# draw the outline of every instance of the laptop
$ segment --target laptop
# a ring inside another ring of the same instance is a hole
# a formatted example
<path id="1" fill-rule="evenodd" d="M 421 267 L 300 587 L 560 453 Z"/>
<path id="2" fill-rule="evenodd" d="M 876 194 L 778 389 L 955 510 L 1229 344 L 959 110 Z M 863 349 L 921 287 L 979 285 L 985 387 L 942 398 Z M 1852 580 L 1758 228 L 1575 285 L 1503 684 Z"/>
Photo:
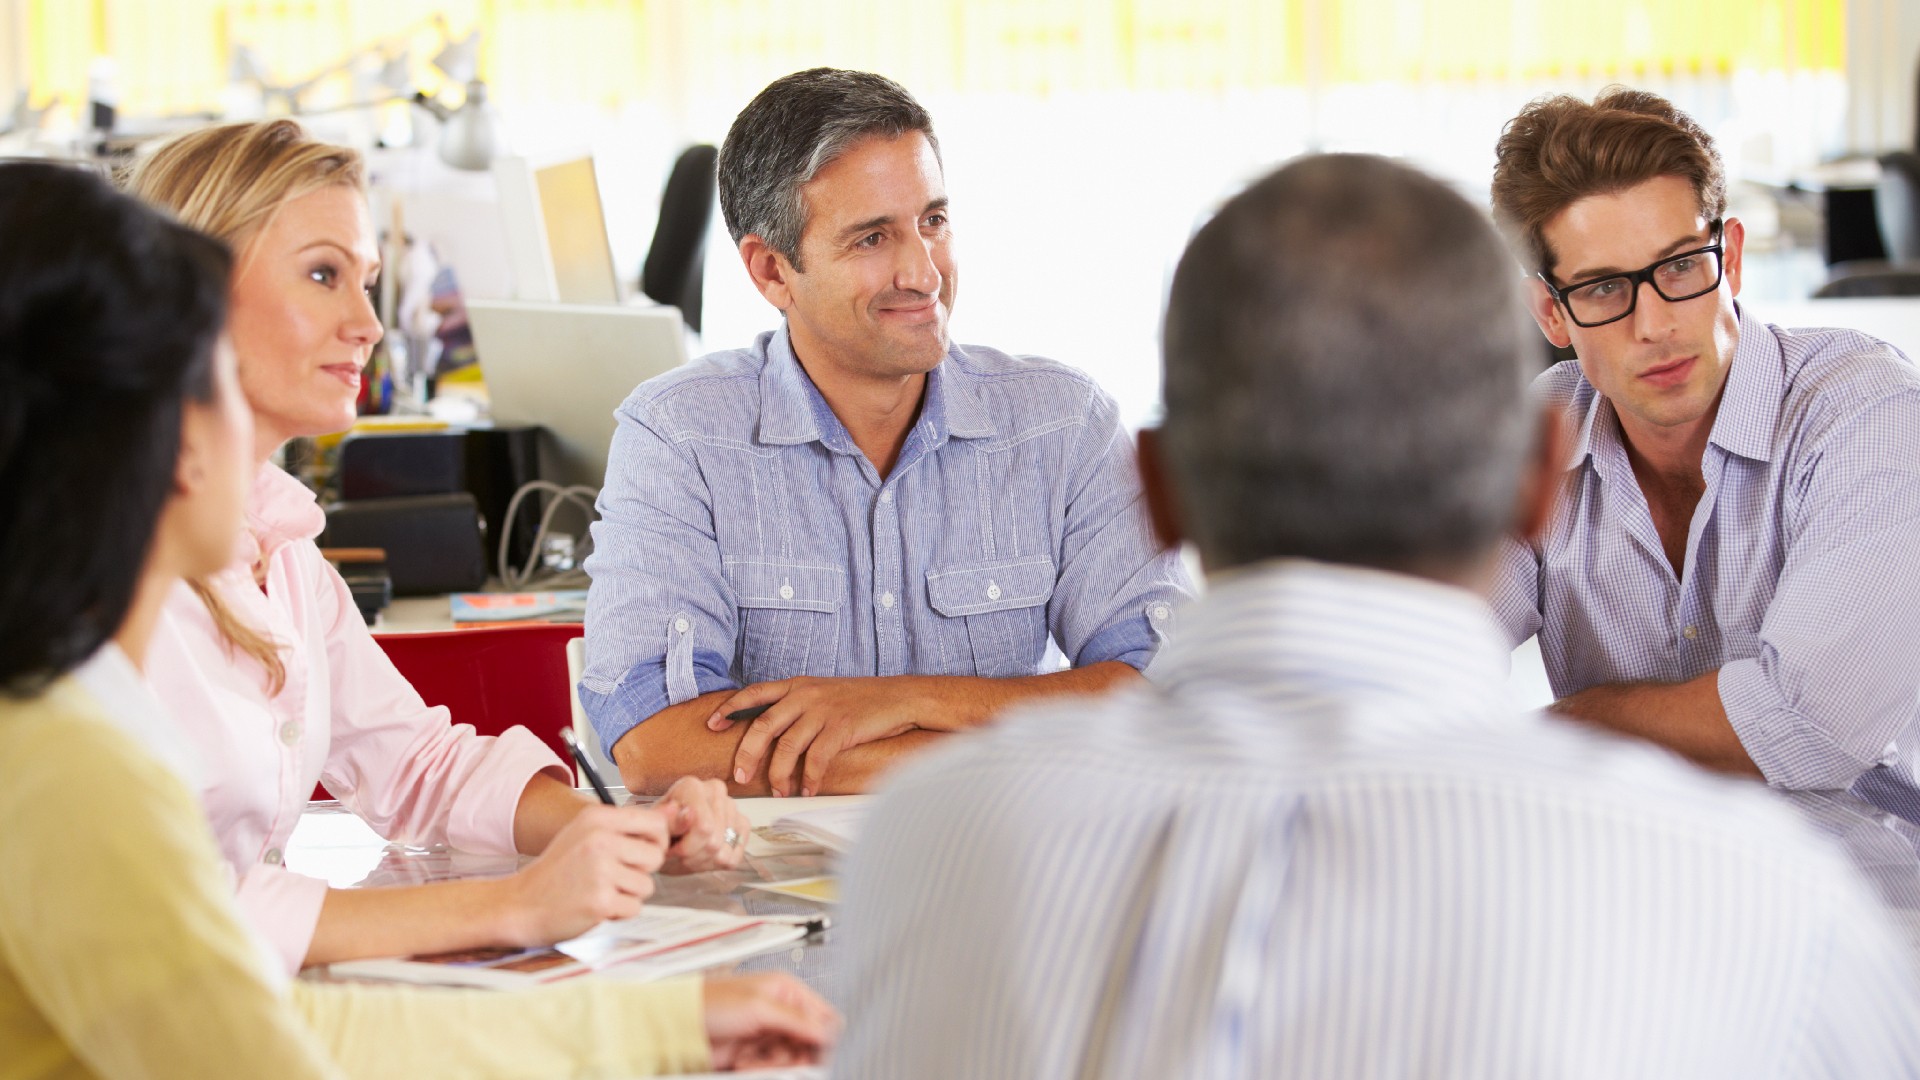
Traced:
<path id="1" fill-rule="evenodd" d="M 639 383 L 680 366 L 687 358 L 684 324 L 677 308 L 470 300 L 466 305 L 476 352 L 496 425 L 537 425 L 546 429 L 540 441 L 540 478 L 562 484 L 600 488 L 604 479 L 610 442 L 616 428 L 615 410 Z"/>

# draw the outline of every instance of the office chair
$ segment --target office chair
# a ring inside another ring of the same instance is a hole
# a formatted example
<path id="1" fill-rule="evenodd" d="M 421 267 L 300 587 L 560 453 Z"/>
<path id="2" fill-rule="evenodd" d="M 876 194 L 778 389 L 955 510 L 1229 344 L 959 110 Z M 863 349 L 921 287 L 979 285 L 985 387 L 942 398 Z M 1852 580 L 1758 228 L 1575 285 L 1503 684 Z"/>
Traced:
<path id="1" fill-rule="evenodd" d="M 573 723 L 569 703 L 574 694 L 568 670 L 566 643 L 584 634 L 581 623 L 511 625 L 432 632 L 375 634 L 374 638 L 427 704 L 448 707 L 454 724 L 471 724 L 481 735 L 498 735 L 514 725 L 524 725 L 551 748 L 572 774 L 574 769 L 559 732 Z M 313 799 L 331 798 L 318 787 Z"/>
<path id="2" fill-rule="evenodd" d="M 1881 175 L 1875 190 L 1875 208 L 1889 261 L 1897 265 L 1920 264 L 1920 154 L 1912 151 L 1894 151 L 1880 157 Z"/>
<path id="3" fill-rule="evenodd" d="M 585 670 L 584 636 L 567 641 L 565 653 L 568 665 L 569 701 L 572 717 L 572 727 L 577 741 L 602 778 L 609 783 L 621 783 L 620 773 L 601 743 L 597 733 L 580 702 L 577 688 Z M 583 788 L 589 785 L 584 775 L 580 775 L 576 785 Z"/>
<path id="4" fill-rule="evenodd" d="M 672 169 L 663 194 L 657 227 L 642 270 L 642 292 L 657 302 L 678 307 L 687 326 L 697 334 L 701 328 L 705 245 L 716 197 L 716 147 L 698 143 L 682 152 Z"/>
<path id="5" fill-rule="evenodd" d="M 1847 297 L 1920 297 L 1920 153 L 1896 151 L 1880 156 L 1881 174 L 1873 193 L 1875 215 L 1882 244 L 1887 254 L 1886 260 L 1862 260 L 1834 265 L 1832 277 L 1815 294 L 1816 298 Z"/>

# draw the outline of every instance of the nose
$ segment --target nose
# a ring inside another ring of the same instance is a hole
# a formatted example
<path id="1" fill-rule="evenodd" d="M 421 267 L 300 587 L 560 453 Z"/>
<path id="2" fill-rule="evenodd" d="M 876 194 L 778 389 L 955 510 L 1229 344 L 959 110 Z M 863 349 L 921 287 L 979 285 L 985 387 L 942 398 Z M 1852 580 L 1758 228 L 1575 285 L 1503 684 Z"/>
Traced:
<path id="1" fill-rule="evenodd" d="M 940 240 L 919 235 L 916 240 L 899 246 L 902 255 L 895 276 L 895 286 L 898 290 L 936 296 L 940 290 L 942 275 L 934 257 L 934 246 Z"/>
<path id="2" fill-rule="evenodd" d="M 373 295 L 369 291 L 354 289 L 354 299 L 350 301 L 350 309 L 341 327 L 341 339 L 357 346 L 370 348 L 384 337 L 384 326 L 375 307 Z"/>
<path id="3" fill-rule="evenodd" d="M 1663 299 L 1649 281 L 1638 283 L 1634 313 L 1630 316 L 1637 339 L 1649 342 L 1658 341 L 1672 335 L 1676 326 L 1675 305 Z"/>

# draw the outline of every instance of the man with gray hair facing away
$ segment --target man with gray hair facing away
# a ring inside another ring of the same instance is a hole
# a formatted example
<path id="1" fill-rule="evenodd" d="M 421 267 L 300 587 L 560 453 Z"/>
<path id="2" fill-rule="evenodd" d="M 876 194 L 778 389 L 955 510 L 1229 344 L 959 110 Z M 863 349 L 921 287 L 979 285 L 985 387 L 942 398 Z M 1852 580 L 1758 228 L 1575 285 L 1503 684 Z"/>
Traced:
<path id="1" fill-rule="evenodd" d="M 1527 400 L 1534 348 L 1505 250 L 1484 216 L 1437 181 L 1381 158 L 1327 155 L 1293 163 L 1235 198 L 1192 241 L 1175 276 L 1165 327 L 1165 427 L 1141 443 L 1147 498 L 1165 540 L 1192 539 L 1211 578 L 1144 686 L 1101 702 L 1053 703 L 1014 711 L 988 730 L 901 769 L 880 795 L 847 874 L 840 1077 L 1097 1077 L 1852 1078 L 1920 1075 L 1920 989 L 1885 914 L 1838 858 L 1762 791 L 1699 772 L 1661 750 L 1506 705 L 1507 649 L 1485 600 L 1505 532 L 1540 528 L 1557 478 L 1558 420 Z"/>
<path id="2" fill-rule="evenodd" d="M 594 535 L 581 700 L 629 788 L 657 792 L 683 774 L 727 779 L 737 793 L 792 795 L 861 791 L 896 757 L 987 720 L 1008 702 L 1095 692 L 1138 681 L 1190 586 L 1176 561 L 1151 540 L 1132 451 L 1112 400 L 1082 373 L 1050 361 L 950 343 L 946 325 L 958 284 L 952 221 L 932 119 L 902 87 L 878 75 L 818 68 L 773 82 L 736 117 L 718 157 L 721 208 L 752 283 L 786 318 L 751 347 L 713 354 L 642 385 L 620 408 Z M 1073 665 L 1061 672 L 1051 642 Z"/>

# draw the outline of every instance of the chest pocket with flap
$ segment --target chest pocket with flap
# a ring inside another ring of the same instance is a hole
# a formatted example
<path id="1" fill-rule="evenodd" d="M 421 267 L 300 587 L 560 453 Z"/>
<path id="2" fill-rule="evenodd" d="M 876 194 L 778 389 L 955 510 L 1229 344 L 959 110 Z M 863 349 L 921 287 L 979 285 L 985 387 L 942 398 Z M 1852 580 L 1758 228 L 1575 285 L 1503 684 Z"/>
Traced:
<path id="1" fill-rule="evenodd" d="M 746 683 L 773 681 L 802 675 L 833 676 L 836 672 L 840 610 L 846 587 L 845 570 L 829 566 L 773 560 L 725 559 L 722 568 L 738 605 L 740 639 L 739 672 Z"/>
<path id="2" fill-rule="evenodd" d="M 1047 608 L 1055 583 L 1055 566 L 1048 556 L 1032 556 L 1023 558 L 957 565 L 926 572 L 930 606 L 942 616 L 963 621 L 976 675 L 988 678 L 1037 674 L 1045 656 L 1048 639 Z"/>

